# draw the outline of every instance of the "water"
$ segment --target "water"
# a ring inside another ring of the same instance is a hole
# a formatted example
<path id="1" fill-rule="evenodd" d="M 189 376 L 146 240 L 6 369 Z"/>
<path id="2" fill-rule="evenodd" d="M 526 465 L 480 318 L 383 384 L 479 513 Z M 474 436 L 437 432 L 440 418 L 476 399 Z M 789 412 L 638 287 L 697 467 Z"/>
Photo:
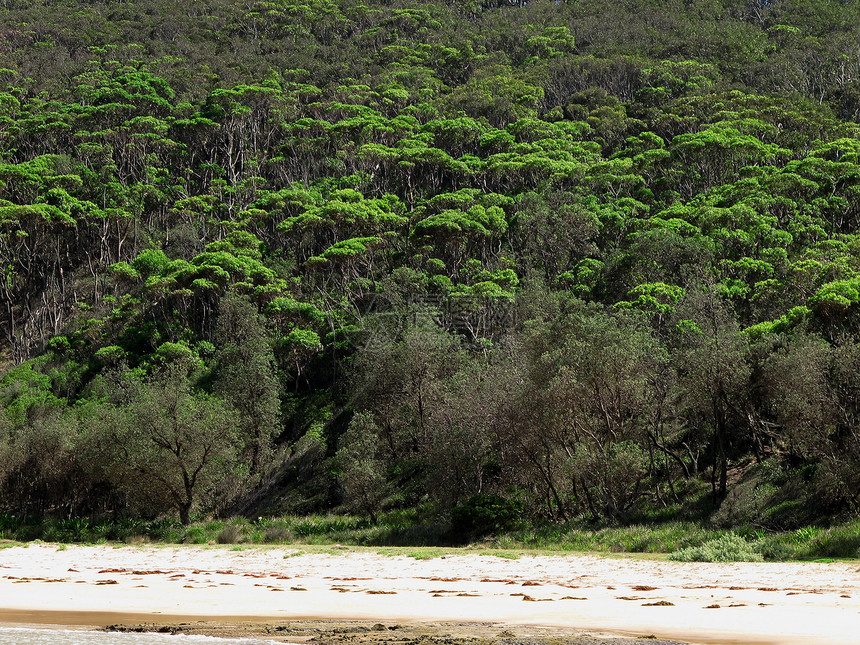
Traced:
<path id="1" fill-rule="evenodd" d="M 274 644 L 276 641 L 253 639 L 228 639 L 191 635 L 184 635 L 102 632 L 41 628 L 0 627 L 0 645 L 265 645 Z"/>

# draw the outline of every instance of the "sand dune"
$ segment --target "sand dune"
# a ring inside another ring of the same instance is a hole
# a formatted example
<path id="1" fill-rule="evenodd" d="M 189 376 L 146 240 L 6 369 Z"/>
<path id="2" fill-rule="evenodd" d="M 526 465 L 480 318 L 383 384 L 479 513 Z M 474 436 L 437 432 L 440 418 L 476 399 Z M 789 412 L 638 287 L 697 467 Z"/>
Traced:
<path id="1" fill-rule="evenodd" d="M 101 624 L 123 615 L 166 622 L 177 617 L 223 617 L 271 620 L 313 619 L 475 622 L 515 625 L 539 625 L 631 635 L 652 635 L 698 643 L 728 643 L 843 644 L 860 642 L 860 563 L 765 563 L 701 564 L 590 556 L 526 556 L 516 559 L 467 554 L 420 560 L 348 548 L 332 554 L 295 554 L 296 550 L 277 548 L 233 550 L 229 547 L 69 546 L 34 544 L 0 550 L 0 622 L 49 622 Z"/>

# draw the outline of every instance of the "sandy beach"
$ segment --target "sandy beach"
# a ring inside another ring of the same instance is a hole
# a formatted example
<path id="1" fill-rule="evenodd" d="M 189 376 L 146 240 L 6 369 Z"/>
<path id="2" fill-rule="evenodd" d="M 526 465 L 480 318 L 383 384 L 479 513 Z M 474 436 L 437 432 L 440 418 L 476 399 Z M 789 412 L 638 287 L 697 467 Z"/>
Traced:
<path id="1" fill-rule="evenodd" d="M 426 627 L 457 636 L 498 640 L 499 634 L 564 635 L 579 638 L 615 636 L 648 637 L 692 643 L 767 643 L 820 645 L 860 643 L 860 563 L 677 563 L 625 557 L 523 555 L 517 559 L 467 553 L 422 559 L 352 548 L 333 549 L 328 553 L 305 553 L 289 548 L 118 546 L 67 546 L 32 544 L 0 549 L 0 622 L 103 626 L 108 624 L 178 626 L 195 633 L 256 633 L 283 642 L 326 641 L 319 634 L 370 634 L 363 641 L 386 642 L 393 633 L 418 633 Z"/>

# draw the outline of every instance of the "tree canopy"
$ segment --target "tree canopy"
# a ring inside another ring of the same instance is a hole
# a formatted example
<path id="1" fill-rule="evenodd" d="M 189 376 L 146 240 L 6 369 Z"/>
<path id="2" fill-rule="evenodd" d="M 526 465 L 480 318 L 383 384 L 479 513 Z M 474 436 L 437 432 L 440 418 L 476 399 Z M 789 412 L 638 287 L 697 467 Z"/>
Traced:
<path id="1" fill-rule="evenodd" d="M 706 498 L 715 516 L 782 527 L 860 513 L 860 428 L 856 410 L 860 335 L 860 1 L 799 0 L 438 2 L 344 0 L 65 2 L 7 0 L 0 9 L 0 508 L 16 514 L 143 514 L 288 510 L 352 508 L 375 518 L 381 509 L 429 505 L 443 515 L 475 495 L 503 497 L 538 519 L 622 522 L 667 508 L 682 515 Z M 746 479 L 759 477 L 762 502 L 745 516 L 734 511 Z"/>

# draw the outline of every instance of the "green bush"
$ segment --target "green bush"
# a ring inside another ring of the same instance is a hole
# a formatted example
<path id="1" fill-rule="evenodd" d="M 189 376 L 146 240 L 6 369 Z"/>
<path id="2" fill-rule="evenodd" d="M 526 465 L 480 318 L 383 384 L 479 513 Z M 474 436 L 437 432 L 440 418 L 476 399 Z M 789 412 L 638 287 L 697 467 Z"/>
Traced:
<path id="1" fill-rule="evenodd" d="M 276 543 L 280 544 L 293 542 L 295 538 L 294 534 L 287 526 L 274 526 L 272 527 L 266 528 L 263 534 L 263 542 L 268 544 L 272 543 Z"/>
<path id="2" fill-rule="evenodd" d="M 456 540 L 471 539 L 482 537 L 494 533 L 516 529 L 521 522 L 523 511 L 522 504 L 499 496 L 491 495 L 474 495 L 465 504 L 454 508 L 451 515 L 451 529 L 452 535 Z"/>
<path id="3" fill-rule="evenodd" d="M 240 541 L 241 535 L 241 528 L 235 524 L 227 524 L 217 533 L 216 542 L 219 544 L 236 544 Z"/>
<path id="4" fill-rule="evenodd" d="M 203 526 L 193 525 L 186 528 L 184 537 L 182 541 L 183 543 L 192 544 L 207 544 L 210 539 L 211 533 Z"/>
<path id="5" fill-rule="evenodd" d="M 339 532 L 360 528 L 365 524 L 358 518 L 347 516 L 332 516 L 308 516 L 300 520 L 293 525 L 292 530 L 298 537 L 324 536 Z"/>
<path id="6" fill-rule="evenodd" d="M 782 561 L 787 560 L 793 557 L 795 552 L 793 548 L 777 537 L 766 537 L 756 541 L 754 546 L 756 551 L 760 552 L 765 560 L 778 561 Z"/>
<path id="7" fill-rule="evenodd" d="M 667 557 L 671 560 L 685 562 L 759 562 L 764 560 L 762 553 L 756 550 L 755 546 L 736 534 L 729 533 L 715 539 L 707 541 L 700 546 L 689 547 L 672 553 Z"/>

